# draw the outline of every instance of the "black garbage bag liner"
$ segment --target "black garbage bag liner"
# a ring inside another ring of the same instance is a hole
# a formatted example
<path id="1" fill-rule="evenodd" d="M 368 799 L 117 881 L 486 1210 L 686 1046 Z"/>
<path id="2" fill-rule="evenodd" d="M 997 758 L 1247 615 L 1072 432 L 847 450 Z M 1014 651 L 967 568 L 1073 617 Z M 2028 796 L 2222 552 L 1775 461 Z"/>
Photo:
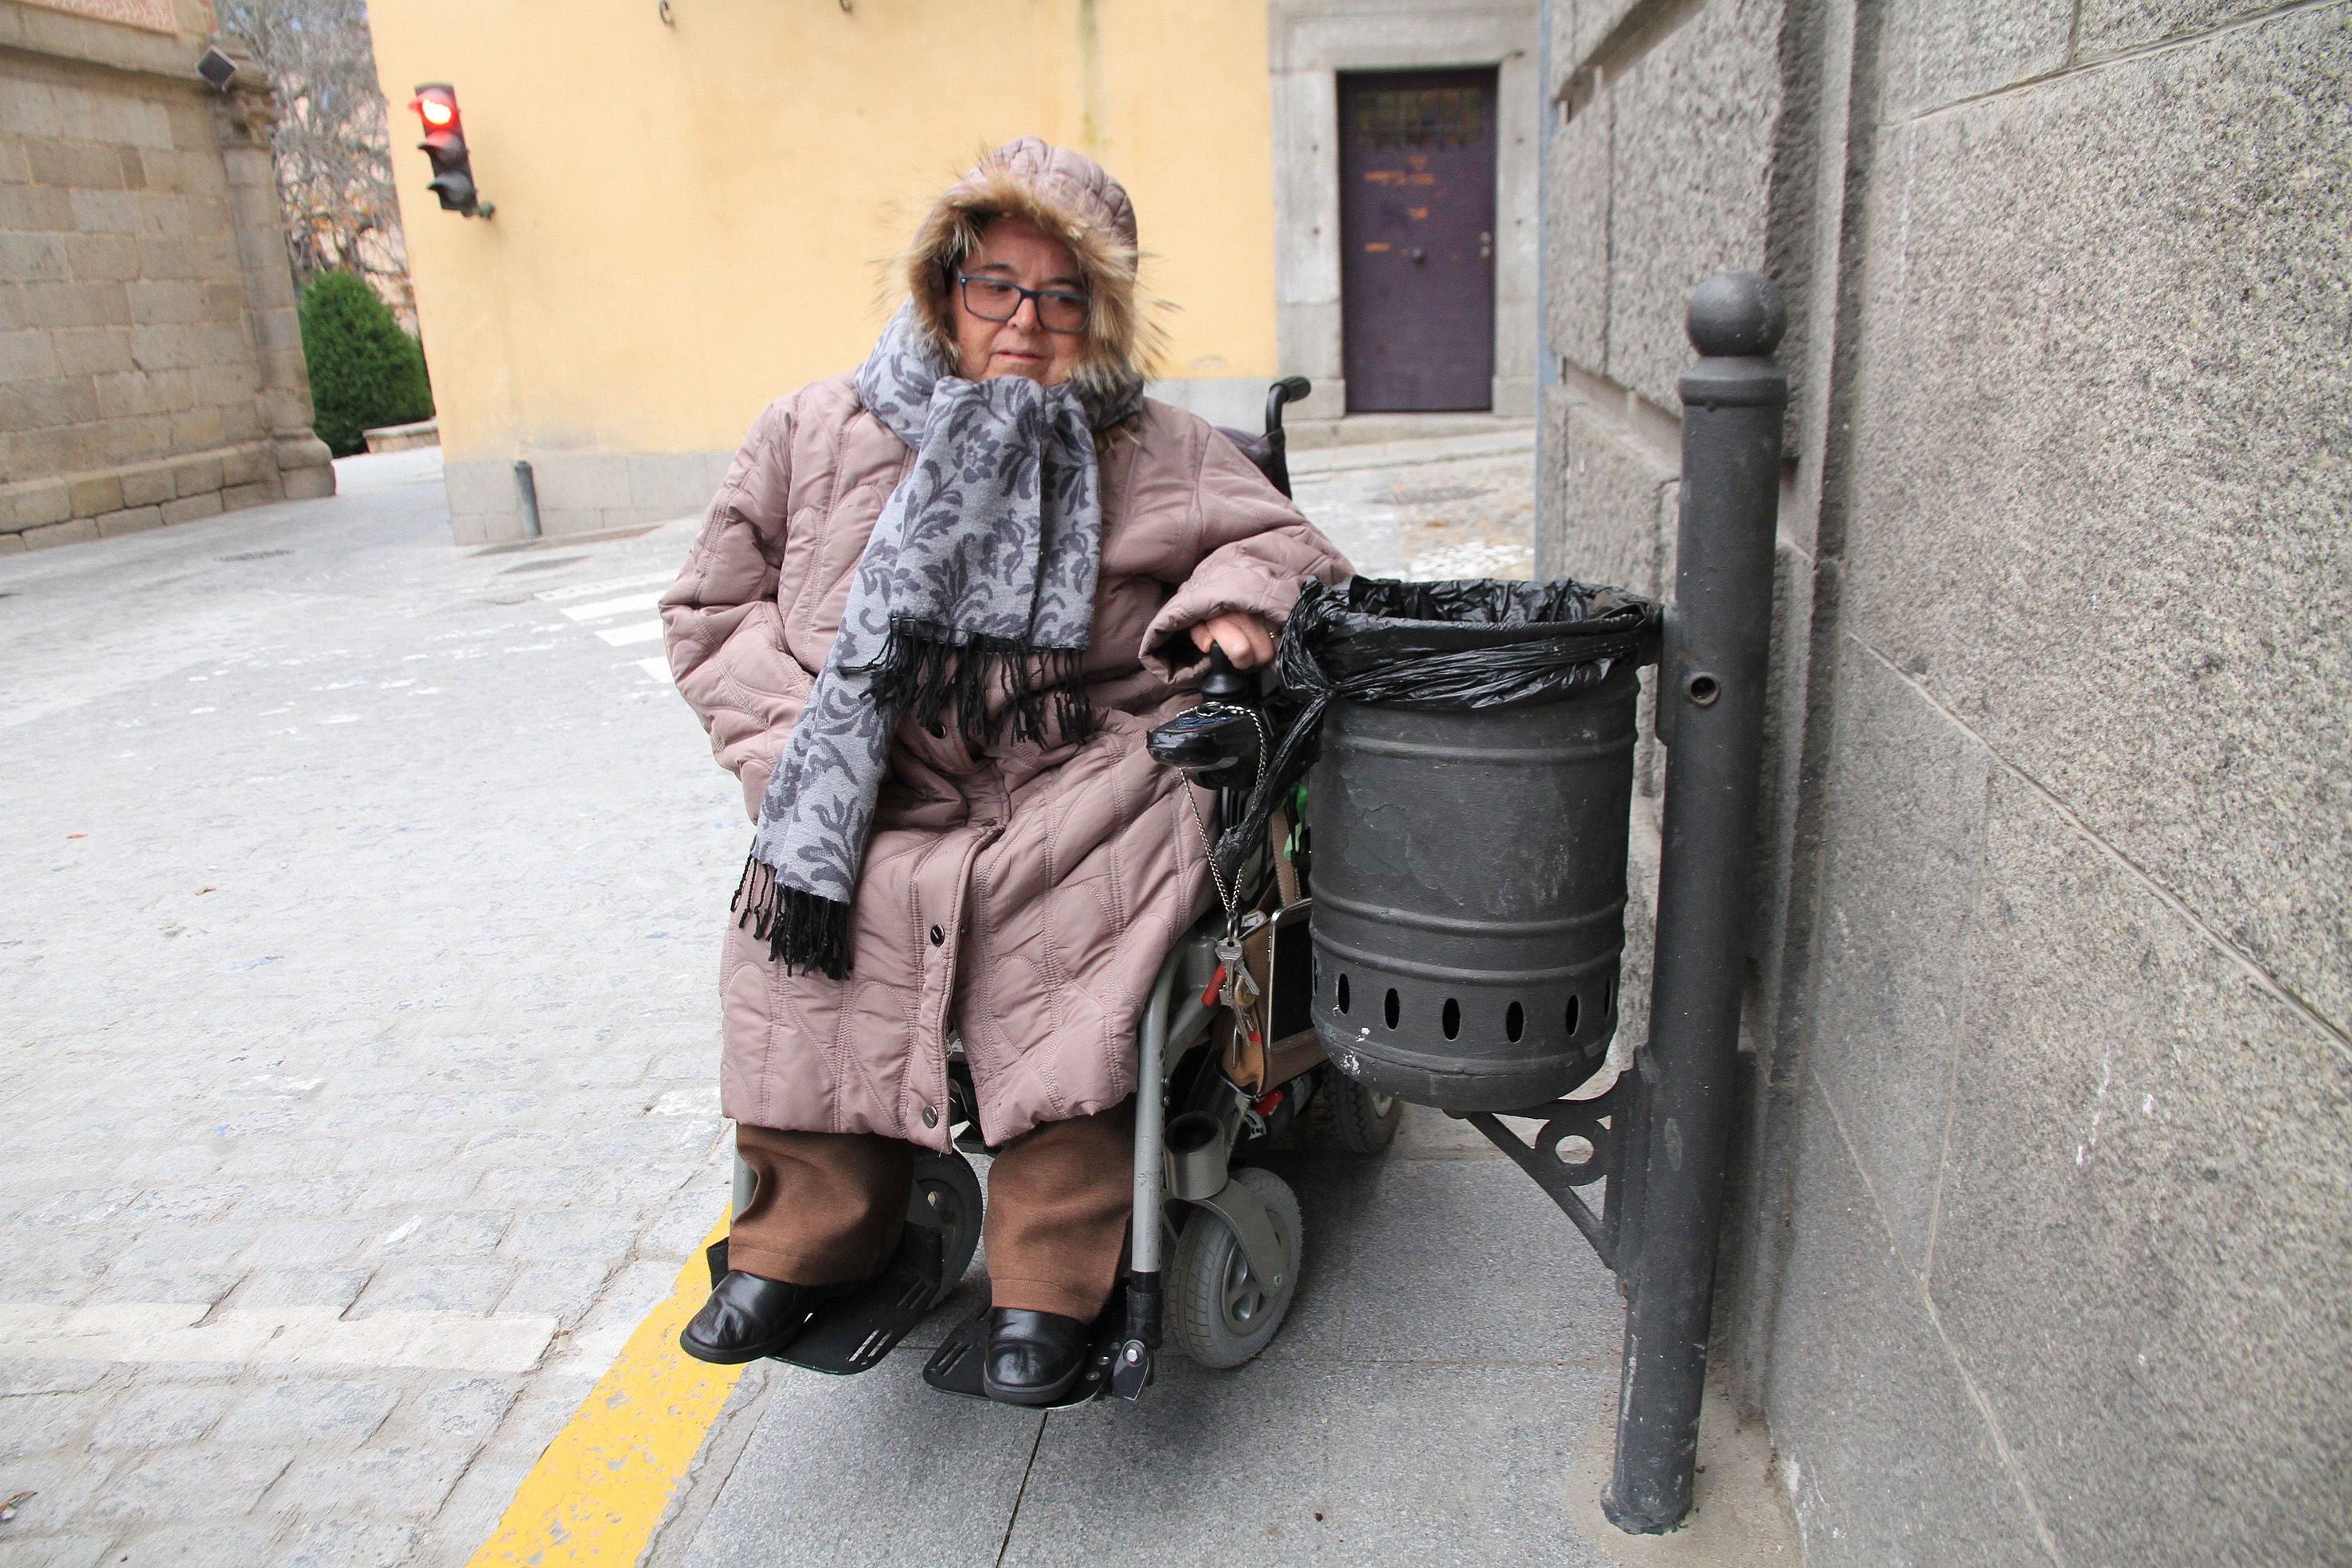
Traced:
<path id="1" fill-rule="evenodd" d="M 1482 710 L 1553 701 L 1601 679 L 1617 661 L 1646 653 L 1654 643 L 1660 613 L 1656 604 L 1616 590 L 1565 580 L 1546 583 L 1490 580 L 1417 582 L 1357 578 L 1341 592 L 1311 582 L 1301 595 L 1276 653 L 1282 680 L 1300 693 L 1426 709 Z"/>
<path id="2" fill-rule="evenodd" d="M 1559 701 L 1600 681 L 1622 661 L 1654 662 L 1662 615 L 1656 602 L 1615 589 L 1564 580 L 1545 583 L 1495 580 L 1414 582 L 1359 577 L 1340 591 L 1311 580 L 1304 587 L 1280 640 L 1275 661 L 1281 685 L 1304 706 L 1284 734 L 1244 821 L 1228 830 L 1218 843 L 1218 860 L 1230 875 L 1263 839 L 1268 817 L 1312 762 L 1323 716 L 1334 699 L 1440 710 L 1477 711 Z"/>

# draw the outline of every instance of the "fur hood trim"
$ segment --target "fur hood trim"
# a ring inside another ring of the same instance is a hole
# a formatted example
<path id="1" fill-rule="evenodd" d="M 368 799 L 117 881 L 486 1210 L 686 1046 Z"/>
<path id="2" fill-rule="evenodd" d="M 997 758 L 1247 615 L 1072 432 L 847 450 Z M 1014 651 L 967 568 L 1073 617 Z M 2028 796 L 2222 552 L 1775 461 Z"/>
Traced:
<path id="1" fill-rule="evenodd" d="M 1138 232 L 1133 208 L 1125 190 L 1091 159 L 1030 136 L 1012 141 L 982 160 L 947 191 L 923 222 L 905 259 L 905 280 L 924 335 L 951 366 L 958 359 L 949 302 L 953 270 L 976 246 L 988 222 L 1005 215 L 1025 219 L 1070 246 L 1093 304 L 1074 380 L 1100 391 L 1133 377 L 1149 377 L 1157 364 L 1163 333 L 1146 315 L 1150 302 L 1138 289 Z"/>

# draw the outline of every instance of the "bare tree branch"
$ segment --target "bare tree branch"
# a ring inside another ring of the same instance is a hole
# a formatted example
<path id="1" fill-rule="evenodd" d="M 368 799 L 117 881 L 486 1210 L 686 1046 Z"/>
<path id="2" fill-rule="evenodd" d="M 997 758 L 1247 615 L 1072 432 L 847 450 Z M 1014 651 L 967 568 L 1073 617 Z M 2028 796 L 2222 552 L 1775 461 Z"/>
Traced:
<path id="1" fill-rule="evenodd" d="M 220 28 L 245 40 L 274 83 L 279 116 L 272 131 L 274 160 L 286 218 L 288 252 L 298 286 L 336 268 L 352 271 L 370 283 L 413 331 L 415 319 L 390 159 L 387 109 L 377 85 L 364 0 L 216 0 Z"/>

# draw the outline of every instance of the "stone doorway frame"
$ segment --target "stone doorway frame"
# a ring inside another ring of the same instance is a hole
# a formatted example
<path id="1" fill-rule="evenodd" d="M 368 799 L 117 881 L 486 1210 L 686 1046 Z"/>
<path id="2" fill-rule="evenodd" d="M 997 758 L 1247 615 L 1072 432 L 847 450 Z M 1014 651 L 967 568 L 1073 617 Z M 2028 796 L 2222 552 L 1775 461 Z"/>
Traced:
<path id="1" fill-rule="evenodd" d="M 1539 138 L 1537 7 L 1529 0 L 1275 0 L 1269 8 L 1269 59 L 1275 181 L 1277 351 L 1283 373 L 1308 375 L 1317 390 L 1296 412 L 1310 419 L 1337 419 L 1346 414 L 1339 253 L 1338 75 L 1344 71 L 1492 67 L 1497 69 L 1497 160 L 1494 415 L 1532 418 L 1536 403 Z"/>

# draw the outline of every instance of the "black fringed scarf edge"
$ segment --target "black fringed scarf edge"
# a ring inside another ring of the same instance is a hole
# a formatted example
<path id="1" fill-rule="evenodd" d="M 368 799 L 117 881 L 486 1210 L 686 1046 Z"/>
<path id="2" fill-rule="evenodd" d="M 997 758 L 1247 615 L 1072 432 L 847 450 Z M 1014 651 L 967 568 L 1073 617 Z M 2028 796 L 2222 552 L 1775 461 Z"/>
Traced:
<path id="1" fill-rule="evenodd" d="M 961 733 L 992 741 L 1007 737 L 1044 745 L 1081 741 L 1093 732 L 1093 717 L 1085 690 L 1084 649 L 1040 648 L 1024 640 L 963 632 L 929 622 L 894 619 L 884 652 L 876 664 L 872 695 L 877 704 L 914 718 L 929 735 L 943 736 L 950 716 Z M 992 716 L 989 711 L 990 697 L 1001 685 L 1005 705 Z"/>
<path id="2" fill-rule="evenodd" d="M 1022 640 L 961 632 L 924 622 L 894 621 L 883 655 L 876 664 L 870 698 L 878 706 L 912 717 L 933 736 L 942 735 L 950 716 L 963 734 L 992 741 L 1011 737 L 1041 745 L 1076 743 L 1093 733 L 1093 715 L 1084 688 L 1084 649 L 1040 649 Z M 787 884 L 754 852 L 748 858 L 730 908 L 788 972 L 814 972 L 842 982 L 850 974 L 853 906 Z M 1004 706 L 992 716 L 989 698 L 1001 688 Z"/>
<path id="3" fill-rule="evenodd" d="M 849 973 L 852 919 L 852 906 L 782 883 L 772 868 L 752 856 L 749 856 L 730 909 L 738 915 L 738 924 L 751 930 L 756 938 L 769 943 L 771 959 L 791 971 L 820 972 L 835 981 L 845 980 Z"/>

